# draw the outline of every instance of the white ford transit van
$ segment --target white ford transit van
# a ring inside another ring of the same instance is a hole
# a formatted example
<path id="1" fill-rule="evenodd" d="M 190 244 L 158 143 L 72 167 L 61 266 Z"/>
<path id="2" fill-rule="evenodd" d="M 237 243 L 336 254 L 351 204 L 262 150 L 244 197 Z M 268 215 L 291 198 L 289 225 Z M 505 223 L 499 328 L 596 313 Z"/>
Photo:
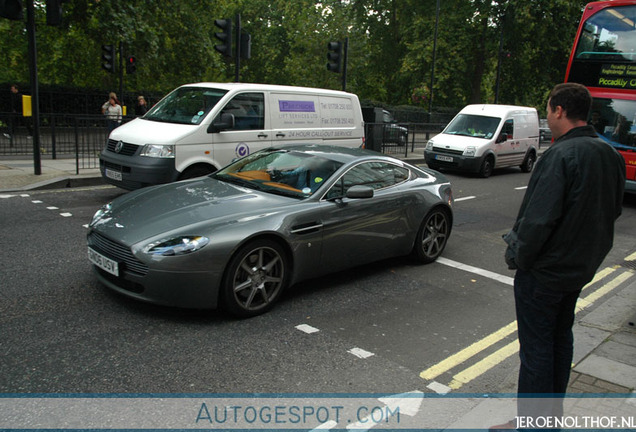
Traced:
<path id="1" fill-rule="evenodd" d="M 425 159 L 428 166 L 433 169 L 444 168 L 474 172 L 485 178 L 490 176 L 495 168 L 519 166 L 523 172 L 531 172 L 537 157 L 537 151 L 539 144 L 539 119 L 536 109 L 528 107 L 480 104 L 482 105 L 468 105 L 452 120 L 442 132 L 428 141 L 425 151 Z"/>
<path id="2" fill-rule="evenodd" d="M 356 95 L 340 91 L 284 86 L 236 83 L 197 83 L 181 86 L 167 95 L 143 116 L 120 126 L 111 132 L 106 146 L 100 155 L 100 170 L 106 182 L 128 190 L 205 175 L 257 150 L 271 146 L 302 143 L 342 145 L 348 147 L 364 147 L 364 126 L 360 104 Z"/>

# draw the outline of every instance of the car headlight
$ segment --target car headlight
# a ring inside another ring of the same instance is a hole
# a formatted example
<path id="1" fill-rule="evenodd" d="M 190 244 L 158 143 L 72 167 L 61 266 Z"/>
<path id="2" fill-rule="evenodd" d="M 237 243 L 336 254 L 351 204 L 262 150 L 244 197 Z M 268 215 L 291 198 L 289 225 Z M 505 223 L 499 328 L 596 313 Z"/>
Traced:
<path id="1" fill-rule="evenodd" d="M 469 146 L 464 150 L 463 155 L 469 157 L 474 157 L 476 153 L 476 147 L 472 146 Z"/>
<path id="2" fill-rule="evenodd" d="M 103 218 L 111 211 L 112 207 L 111 203 L 108 203 L 100 208 L 94 215 L 91 222 L 88 226 L 93 226 Z"/>
<path id="3" fill-rule="evenodd" d="M 428 142 L 426 144 L 425 150 L 431 151 L 432 150 L 433 150 L 434 143 L 433 140 L 428 140 Z"/>
<path id="4" fill-rule="evenodd" d="M 181 236 L 173 238 L 161 240 L 148 245 L 142 250 L 146 253 L 155 256 L 177 256 L 191 253 L 199 250 L 209 243 L 209 239 L 207 237 L 199 236 Z"/>
<path id="5" fill-rule="evenodd" d="M 141 156 L 160 158 L 175 158 L 175 145 L 164 145 L 150 144 L 146 144 L 143 148 L 141 152 Z"/>

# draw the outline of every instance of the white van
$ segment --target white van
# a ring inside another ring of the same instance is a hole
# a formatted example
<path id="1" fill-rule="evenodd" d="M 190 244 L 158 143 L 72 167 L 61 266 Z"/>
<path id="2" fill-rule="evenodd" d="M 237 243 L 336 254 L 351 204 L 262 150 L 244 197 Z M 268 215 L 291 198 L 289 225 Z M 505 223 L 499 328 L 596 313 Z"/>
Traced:
<path id="1" fill-rule="evenodd" d="M 443 131 L 428 141 L 425 151 L 425 161 L 430 168 L 438 170 L 442 168 L 474 172 L 485 178 L 490 176 L 495 168 L 519 166 L 523 172 L 530 172 L 536 160 L 540 134 L 538 113 L 535 108 L 515 106 L 482 104 L 478 105 L 469 105 L 462 109 Z"/>
<path id="2" fill-rule="evenodd" d="M 142 117 L 122 125 L 111 132 L 106 146 L 100 155 L 100 170 L 106 182 L 128 190 L 200 176 L 213 172 L 234 160 L 266 147 L 302 143 L 342 145 L 348 147 L 364 147 L 364 127 L 360 104 L 356 95 L 340 91 L 284 86 L 236 83 L 198 83 L 181 86 L 168 94 Z"/>

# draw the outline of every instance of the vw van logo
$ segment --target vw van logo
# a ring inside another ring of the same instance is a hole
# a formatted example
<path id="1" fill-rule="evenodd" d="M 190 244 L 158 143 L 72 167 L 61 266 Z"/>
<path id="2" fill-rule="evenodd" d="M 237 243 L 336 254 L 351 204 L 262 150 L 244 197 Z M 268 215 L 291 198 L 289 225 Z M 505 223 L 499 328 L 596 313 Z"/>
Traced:
<path id="1" fill-rule="evenodd" d="M 124 146 L 124 145 L 123 141 L 118 141 L 114 149 L 116 153 L 120 153 Z"/>

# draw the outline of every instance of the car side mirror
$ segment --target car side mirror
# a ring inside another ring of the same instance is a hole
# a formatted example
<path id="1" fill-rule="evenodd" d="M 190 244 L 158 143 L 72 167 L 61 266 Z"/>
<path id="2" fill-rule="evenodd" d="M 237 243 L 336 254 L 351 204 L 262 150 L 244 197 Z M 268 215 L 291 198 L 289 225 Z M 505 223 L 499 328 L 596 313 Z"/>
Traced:
<path id="1" fill-rule="evenodd" d="M 346 193 L 346 197 L 352 199 L 363 199 L 372 198 L 374 195 L 374 189 L 368 186 L 356 185 L 348 189 Z"/>
<path id="2" fill-rule="evenodd" d="M 508 134 L 502 132 L 496 141 L 496 143 L 506 142 L 504 141 L 508 140 Z"/>
<path id="3" fill-rule="evenodd" d="M 221 131 L 233 129 L 235 126 L 235 118 L 233 114 L 229 113 L 224 113 L 220 115 L 220 118 L 217 116 L 213 121 L 208 128 L 207 132 L 210 133 L 221 132 Z"/>

